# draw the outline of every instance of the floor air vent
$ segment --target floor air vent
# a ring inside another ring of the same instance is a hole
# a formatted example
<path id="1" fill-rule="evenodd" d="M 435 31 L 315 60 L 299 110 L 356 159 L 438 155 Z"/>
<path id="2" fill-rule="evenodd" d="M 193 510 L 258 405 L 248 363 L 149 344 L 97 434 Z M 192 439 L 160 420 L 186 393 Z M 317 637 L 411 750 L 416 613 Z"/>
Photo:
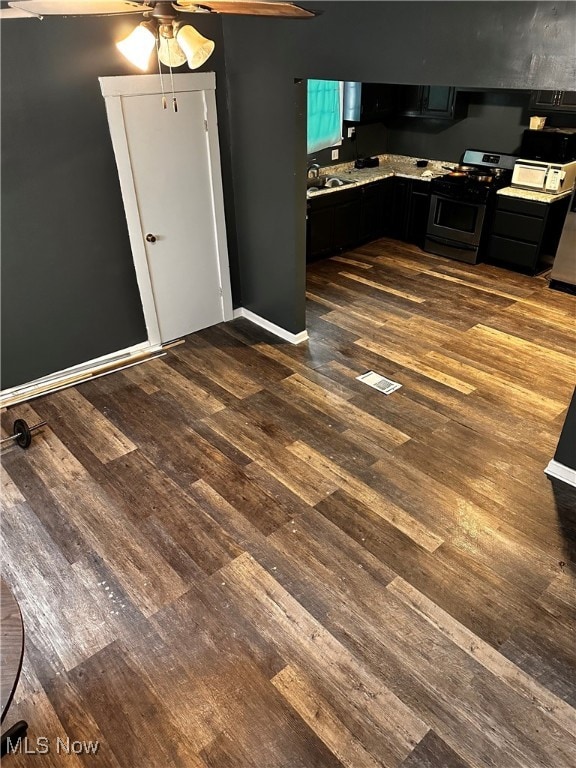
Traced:
<path id="1" fill-rule="evenodd" d="M 356 378 L 371 387 L 385 394 L 390 394 L 400 388 L 402 385 L 387 378 L 373 371 L 367 371 Z"/>

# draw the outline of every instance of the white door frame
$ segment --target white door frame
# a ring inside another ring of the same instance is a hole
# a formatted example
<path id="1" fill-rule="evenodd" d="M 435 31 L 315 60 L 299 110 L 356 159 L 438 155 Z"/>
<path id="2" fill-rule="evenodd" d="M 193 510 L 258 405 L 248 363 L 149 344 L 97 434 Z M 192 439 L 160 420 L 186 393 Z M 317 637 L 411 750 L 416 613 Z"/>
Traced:
<path id="1" fill-rule="evenodd" d="M 160 80 L 158 75 L 99 77 L 102 94 L 105 99 L 109 125 L 115 153 L 133 258 L 144 314 L 149 344 L 154 345 L 162 342 L 151 280 L 129 150 L 127 141 L 122 103 L 124 97 L 143 95 L 159 95 L 158 108 L 162 110 Z M 209 193 L 211 197 L 221 293 L 222 321 L 230 321 L 233 317 L 232 302 L 223 197 L 215 93 L 215 73 L 204 73 L 174 74 L 174 89 L 175 93 L 197 91 L 203 92 L 206 127 L 206 136 L 211 182 Z"/>

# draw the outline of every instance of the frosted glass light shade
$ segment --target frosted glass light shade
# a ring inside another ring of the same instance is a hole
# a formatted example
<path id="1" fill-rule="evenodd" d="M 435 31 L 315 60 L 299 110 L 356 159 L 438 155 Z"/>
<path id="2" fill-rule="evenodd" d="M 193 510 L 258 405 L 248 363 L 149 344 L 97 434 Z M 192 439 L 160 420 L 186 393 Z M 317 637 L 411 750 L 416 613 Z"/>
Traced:
<path id="1" fill-rule="evenodd" d="M 187 60 L 187 58 L 181 47 L 175 38 L 170 38 L 160 37 L 159 42 L 159 49 L 158 53 L 161 63 L 169 67 L 176 68 L 182 66 Z"/>
<path id="2" fill-rule="evenodd" d="M 190 69 L 196 69 L 206 62 L 213 52 L 215 47 L 214 41 L 204 37 L 193 27 L 189 25 L 182 25 L 178 30 L 176 34 L 176 38 L 179 45 L 186 57 Z"/>
<path id="3" fill-rule="evenodd" d="M 155 36 L 151 31 L 141 24 L 137 27 L 124 39 L 115 45 L 118 49 L 130 62 L 143 71 L 147 71 L 151 52 L 155 46 Z"/>

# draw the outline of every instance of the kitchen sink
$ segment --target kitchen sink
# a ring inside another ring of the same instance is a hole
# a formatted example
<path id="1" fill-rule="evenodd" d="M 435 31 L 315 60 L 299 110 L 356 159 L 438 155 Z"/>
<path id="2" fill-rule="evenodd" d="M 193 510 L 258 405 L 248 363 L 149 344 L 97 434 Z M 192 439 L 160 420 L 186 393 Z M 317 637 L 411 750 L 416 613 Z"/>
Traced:
<path id="1" fill-rule="evenodd" d="M 344 179 L 337 177 L 321 176 L 317 178 L 307 178 L 307 191 L 339 187 L 355 183 L 356 179 Z"/>

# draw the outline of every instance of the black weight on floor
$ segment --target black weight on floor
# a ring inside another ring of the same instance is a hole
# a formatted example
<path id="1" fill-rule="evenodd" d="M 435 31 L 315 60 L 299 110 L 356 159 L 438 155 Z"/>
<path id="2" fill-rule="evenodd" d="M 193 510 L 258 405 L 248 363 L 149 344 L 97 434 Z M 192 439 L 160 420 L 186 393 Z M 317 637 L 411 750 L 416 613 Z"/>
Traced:
<path id="1" fill-rule="evenodd" d="M 14 440 L 21 448 L 25 449 L 29 447 L 32 441 L 32 433 L 37 430 L 46 425 L 46 421 L 43 421 L 30 427 L 24 419 L 18 419 L 14 421 L 13 428 L 13 434 L 9 437 L 1 439 L 0 444 L 8 443 Z"/>
<path id="2" fill-rule="evenodd" d="M 13 434 L 15 437 L 16 442 L 21 448 L 25 449 L 29 447 L 32 441 L 32 436 L 31 431 L 27 423 L 24 419 L 18 419 L 14 421 L 13 430 Z"/>

